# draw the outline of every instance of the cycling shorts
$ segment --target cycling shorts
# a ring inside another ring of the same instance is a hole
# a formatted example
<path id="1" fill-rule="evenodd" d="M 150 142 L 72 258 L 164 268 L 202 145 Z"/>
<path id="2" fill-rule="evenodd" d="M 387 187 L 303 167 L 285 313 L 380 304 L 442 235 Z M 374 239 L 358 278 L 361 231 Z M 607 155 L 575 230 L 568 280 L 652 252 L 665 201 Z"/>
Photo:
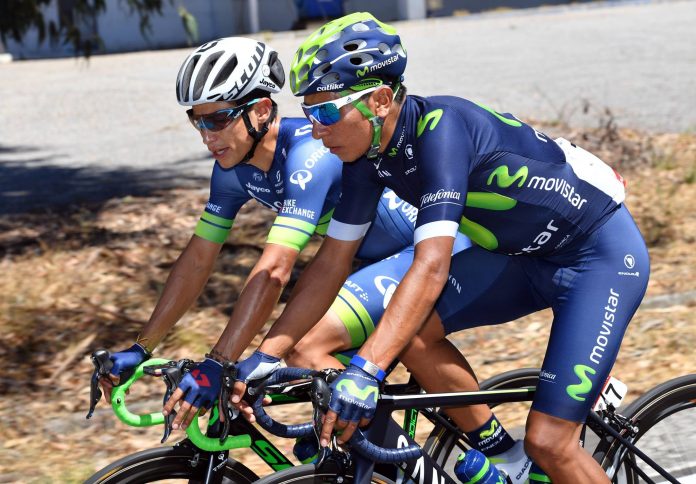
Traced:
<path id="1" fill-rule="evenodd" d="M 366 266 L 349 276 L 331 307 L 332 311 L 337 314 L 345 326 L 351 338 L 351 348 L 356 349 L 360 347 L 374 330 L 398 285 L 410 267 L 414 257 L 414 246 L 411 245 L 389 257 Z M 459 252 L 471 246 L 470 240 L 460 233 L 455 240 L 453 253 Z M 346 359 L 336 355 L 342 362 Z"/>
<path id="2" fill-rule="evenodd" d="M 604 225 L 585 237 L 575 241 L 557 254 L 543 257 L 515 256 L 494 253 L 478 247 L 465 250 L 453 256 L 449 280 L 435 307 L 448 334 L 473 327 L 504 323 L 545 308 L 552 308 L 554 316 L 539 384 L 532 407 L 541 412 L 571 421 L 582 422 L 599 394 L 616 358 L 626 328 L 645 294 L 650 270 L 647 248 L 640 233 L 627 209 L 621 205 Z M 464 352 L 485 351 L 484 348 L 461 348 Z"/>

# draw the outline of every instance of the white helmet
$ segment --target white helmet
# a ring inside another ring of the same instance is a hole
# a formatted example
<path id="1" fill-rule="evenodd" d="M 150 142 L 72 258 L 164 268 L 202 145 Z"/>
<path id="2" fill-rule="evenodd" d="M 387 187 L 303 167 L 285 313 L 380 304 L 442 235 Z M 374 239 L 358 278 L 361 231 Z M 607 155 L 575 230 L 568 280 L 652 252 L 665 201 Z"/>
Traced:
<path id="1" fill-rule="evenodd" d="M 177 76 L 176 92 L 179 104 L 189 106 L 218 101 L 238 101 L 258 89 L 272 94 L 280 92 L 285 82 L 285 74 L 276 50 L 261 42 L 241 37 L 228 37 L 208 42 L 197 49 L 186 58 L 181 67 Z"/>

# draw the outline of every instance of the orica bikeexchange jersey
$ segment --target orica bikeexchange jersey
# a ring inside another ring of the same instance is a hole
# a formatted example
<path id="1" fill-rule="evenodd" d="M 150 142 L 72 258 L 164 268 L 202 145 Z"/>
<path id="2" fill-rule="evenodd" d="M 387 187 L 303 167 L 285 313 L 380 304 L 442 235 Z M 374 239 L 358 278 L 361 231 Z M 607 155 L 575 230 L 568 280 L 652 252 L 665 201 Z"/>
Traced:
<path id="1" fill-rule="evenodd" d="M 342 198 L 334 213 L 327 235 L 344 240 L 357 240 L 365 233 L 384 187 L 392 188 L 396 194 L 419 209 L 414 237 L 415 243 L 436 236 L 455 236 L 458 230 L 487 250 L 513 255 L 544 255 L 559 250 L 580 235 L 589 233 L 603 224 L 624 199 L 623 183 L 615 172 L 596 157 L 564 140 L 555 141 L 508 114 L 500 114 L 487 107 L 457 97 L 443 96 L 425 98 L 408 95 L 403 105 L 391 140 L 379 159 L 370 160 L 365 157 L 343 166 Z"/>
<path id="2" fill-rule="evenodd" d="M 226 240 L 239 210 L 248 201 L 252 199 L 279 213 L 268 235 L 267 242 L 281 245 L 301 251 L 314 233 L 325 235 L 333 210 L 339 199 L 342 162 L 319 142 L 311 137 L 311 125 L 303 118 L 283 118 L 280 122 L 276 148 L 270 170 L 265 172 L 249 164 L 241 164 L 226 170 L 216 161 L 211 179 L 209 200 L 195 230 L 196 235 L 210 241 L 221 244 Z M 371 244 L 367 237 L 357 254 L 360 259 L 383 258 L 412 243 L 412 236 L 417 210 L 388 191 L 384 193 L 378 216 L 380 229 L 371 231 L 374 235 Z M 386 242 L 384 234 L 390 234 Z"/>

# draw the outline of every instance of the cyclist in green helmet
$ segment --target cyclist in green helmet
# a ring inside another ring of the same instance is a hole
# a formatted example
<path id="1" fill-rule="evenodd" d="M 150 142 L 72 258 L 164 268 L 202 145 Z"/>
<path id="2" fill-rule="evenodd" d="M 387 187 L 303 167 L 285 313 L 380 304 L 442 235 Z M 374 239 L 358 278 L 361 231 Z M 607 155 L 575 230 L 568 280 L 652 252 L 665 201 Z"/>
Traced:
<path id="1" fill-rule="evenodd" d="M 524 448 L 535 463 L 529 482 L 553 482 L 588 483 L 609 482 L 601 468 L 578 444 L 582 424 L 608 377 L 625 331 L 646 290 L 650 267 L 646 244 L 625 205 L 624 180 L 600 159 L 565 139 L 552 139 L 507 113 L 454 96 L 408 97 L 402 82 L 407 56 L 397 32 L 368 13 L 356 13 L 327 23 L 309 36 L 297 51 L 288 77 L 293 94 L 304 97 L 302 108 L 313 125 L 312 134 L 343 161 L 342 193 L 321 249 L 298 282 L 288 305 L 259 348 L 262 352 L 282 358 L 322 314 L 339 289 L 342 277 L 374 213 L 380 191 L 387 187 L 419 209 L 414 235 L 415 253 L 412 264 L 391 299 L 377 327 L 332 387 L 332 396 L 321 437 L 325 446 L 335 425 L 344 429 L 338 440 L 345 441 L 372 417 L 385 370 L 397 356 L 428 392 L 473 390 L 478 387 L 472 368 L 445 335 L 471 327 L 504 323 L 546 308 L 553 309 L 554 319 L 535 397 L 527 422 Z M 511 443 L 485 405 L 449 410 L 450 415 L 485 455 L 509 451 Z M 477 244 L 452 256 L 451 245 L 457 233 L 466 234 Z M 233 402 L 244 387 L 238 385 Z"/>

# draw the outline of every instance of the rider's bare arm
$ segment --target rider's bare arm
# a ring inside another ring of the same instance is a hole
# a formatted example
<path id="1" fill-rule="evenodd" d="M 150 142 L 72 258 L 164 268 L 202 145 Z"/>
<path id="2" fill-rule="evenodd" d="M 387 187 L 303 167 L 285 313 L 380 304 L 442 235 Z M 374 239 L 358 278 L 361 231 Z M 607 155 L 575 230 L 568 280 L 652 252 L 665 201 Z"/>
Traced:
<path id="1" fill-rule="evenodd" d="M 190 307 L 200 294 L 213 269 L 215 261 L 221 249 L 221 244 L 214 243 L 194 235 L 175 263 L 168 277 L 162 294 L 149 320 L 138 337 L 138 342 L 151 353 L 169 331 Z"/>
<path id="2" fill-rule="evenodd" d="M 295 286 L 285 309 L 280 317 L 275 323 L 258 350 L 268 354 L 283 357 L 324 315 L 332 304 L 342 285 L 350 273 L 353 259 L 362 240 L 343 241 L 330 237 L 326 237 L 319 251 L 302 275 Z"/>
<path id="3" fill-rule="evenodd" d="M 386 370 L 387 368 L 418 332 L 433 308 L 447 281 L 454 237 L 434 237 L 423 240 L 416 245 L 413 263 L 397 288 L 375 331 L 364 344 L 359 352 L 360 356 Z"/>
<path id="4" fill-rule="evenodd" d="M 219 355 L 233 361 L 238 359 L 270 316 L 283 290 L 290 278 L 291 272 L 299 253 L 297 250 L 277 244 L 267 243 L 262 255 L 252 270 L 239 297 L 227 326 L 213 349 L 213 354 Z"/>

